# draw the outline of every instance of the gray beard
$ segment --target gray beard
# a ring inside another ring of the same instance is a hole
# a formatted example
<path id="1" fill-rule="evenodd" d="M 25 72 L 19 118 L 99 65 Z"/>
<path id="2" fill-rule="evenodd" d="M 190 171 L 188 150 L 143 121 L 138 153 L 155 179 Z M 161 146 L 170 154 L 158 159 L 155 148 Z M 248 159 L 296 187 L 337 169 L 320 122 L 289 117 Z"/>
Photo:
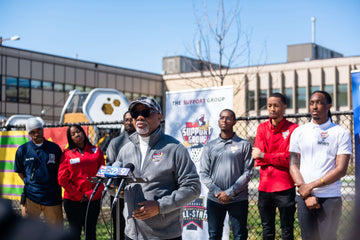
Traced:
<path id="1" fill-rule="evenodd" d="M 136 130 L 137 133 L 141 135 L 144 135 L 148 133 L 149 131 L 149 125 L 146 123 L 147 126 L 144 128 L 140 128 L 137 126 L 135 126 Z"/>

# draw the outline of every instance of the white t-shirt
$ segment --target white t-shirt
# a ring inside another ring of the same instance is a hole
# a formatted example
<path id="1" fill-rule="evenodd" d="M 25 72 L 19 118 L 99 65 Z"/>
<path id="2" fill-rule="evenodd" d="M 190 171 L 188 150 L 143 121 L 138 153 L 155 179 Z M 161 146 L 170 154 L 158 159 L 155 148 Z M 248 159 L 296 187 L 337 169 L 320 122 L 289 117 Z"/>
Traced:
<path id="1" fill-rule="evenodd" d="M 327 173 L 335 168 L 336 164 L 336 156 L 342 154 L 352 154 L 351 140 L 350 133 L 345 129 L 329 120 L 325 123 L 320 125 L 316 124 L 312 121 L 295 129 L 291 137 L 289 151 L 301 154 L 300 155 L 300 172 L 306 184 L 323 177 Z M 319 188 L 313 189 L 312 194 L 317 197 L 336 197 L 341 196 L 341 179 L 333 183 Z"/>
<path id="2" fill-rule="evenodd" d="M 139 134 L 139 142 L 141 154 L 141 165 L 140 169 L 142 169 L 142 168 L 149 145 L 150 136 L 146 137 L 141 137 Z"/>

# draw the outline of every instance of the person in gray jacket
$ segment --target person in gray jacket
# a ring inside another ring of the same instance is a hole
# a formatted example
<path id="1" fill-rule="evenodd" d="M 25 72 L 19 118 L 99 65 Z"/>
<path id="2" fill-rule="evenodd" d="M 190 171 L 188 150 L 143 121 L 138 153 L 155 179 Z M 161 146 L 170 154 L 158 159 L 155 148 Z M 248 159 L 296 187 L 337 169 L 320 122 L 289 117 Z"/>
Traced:
<path id="1" fill-rule="evenodd" d="M 125 145 L 119 152 L 115 165 L 124 166 L 131 162 L 135 167 L 133 172 L 136 177 L 140 177 L 148 179 L 150 183 L 133 183 L 126 185 L 124 190 L 125 206 L 123 213 L 126 221 L 125 233 L 127 239 L 182 239 L 182 224 L 183 206 L 197 198 L 201 190 L 199 178 L 194 164 L 190 158 L 188 151 L 181 143 L 172 137 L 164 134 L 161 128 L 160 123 L 162 116 L 161 108 L 154 98 L 147 97 L 141 97 L 130 104 L 129 109 L 132 117 L 136 132 L 130 136 L 130 142 Z"/>
<path id="2" fill-rule="evenodd" d="M 106 161 L 107 165 L 112 165 L 115 161 L 120 150 L 125 144 L 129 142 L 129 136 L 136 131 L 135 130 L 133 123 L 132 118 L 129 111 L 126 111 L 123 115 L 123 121 L 124 129 L 125 131 L 118 136 L 112 139 L 110 142 L 106 151 L 106 155 L 107 155 Z"/>
<path id="3" fill-rule="evenodd" d="M 249 142 L 237 136 L 233 130 L 233 127 L 236 123 L 235 113 L 229 109 L 225 109 L 221 111 L 218 123 L 221 132 L 218 138 L 207 143 L 203 150 L 200 161 L 200 175 L 202 183 L 209 189 L 207 197 L 208 231 L 210 240 L 218 240 L 222 239 L 224 221 L 227 211 L 229 214 L 230 220 L 234 237 L 234 240 L 247 239 L 248 234 L 247 227 L 248 203 L 248 183 L 251 178 L 253 170 L 252 148 Z"/>
<path id="4" fill-rule="evenodd" d="M 126 111 L 123 115 L 123 123 L 125 131 L 117 137 L 113 138 L 110 142 L 106 151 L 106 165 L 112 165 L 115 161 L 120 150 L 124 145 L 130 141 L 129 138 L 130 135 L 135 132 L 135 128 L 133 124 L 132 118 L 129 111 Z M 120 234 L 120 238 L 122 239 L 124 238 L 125 220 L 122 214 L 120 214 L 120 219 L 116 219 L 117 214 L 116 209 L 118 209 L 119 213 L 122 213 L 124 206 L 124 201 L 121 197 L 118 202 L 119 206 L 120 207 L 112 209 L 113 227 L 115 230 L 113 239 L 120 239 L 115 235 Z M 110 194 L 110 204 L 112 203 L 114 198 L 114 194 Z M 116 227 L 118 222 L 119 228 Z M 116 230 L 118 229 L 118 233 Z"/>

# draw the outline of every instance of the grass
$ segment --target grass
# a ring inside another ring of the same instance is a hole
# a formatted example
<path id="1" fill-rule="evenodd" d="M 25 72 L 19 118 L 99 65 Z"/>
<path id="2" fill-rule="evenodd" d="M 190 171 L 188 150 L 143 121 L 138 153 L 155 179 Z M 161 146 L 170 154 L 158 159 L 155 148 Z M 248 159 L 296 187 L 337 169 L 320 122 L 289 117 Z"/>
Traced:
<path id="1" fill-rule="evenodd" d="M 253 202 L 252 204 L 250 201 L 249 205 L 248 222 L 248 238 L 249 240 L 262 239 L 262 228 L 261 221 L 258 209 L 257 204 Z M 275 232 L 276 234 L 275 239 L 281 239 L 281 234 L 280 223 L 279 212 L 278 210 L 276 211 L 275 226 L 276 227 Z M 294 239 L 301 239 L 300 232 L 299 224 L 298 222 L 297 215 L 295 212 L 294 233 Z M 232 235 L 230 239 L 234 239 L 232 237 Z"/>
<path id="2" fill-rule="evenodd" d="M 249 204 L 248 221 L 248 240 L 255 240 L 262 239 L 262 227 L 258 209 L 256 202 L 251 202 L 250 200 Z M 338 230 L 338 240 L 345 239 L 345 237 L 349 231 L 350 226 L 352 226 L 354 211 L 353 212 L 354 205 L 354 201 L 343 201 L 342 214 L 339 225 Z M 101 216 L 100 216 L 98 220 L 97 227 L 97 240 L 106 240 L 111 239 L 107 231 Z M 294 239 L 299 240 L 301 239 L 299 223 L 297 218 L 297 214 L 295 212 L 294 233 Z M 279 212 L 277 210 L 275 223 L 276 227 L 276 235 L 275 239 L 281 239 L 281 233 L 279 216 Z M 109 209 L 103 208 L 103 212 L 105 220 L 110 231 L 111 231 L 111 222 L 110 213 Z M 233 236 L 230 230 L 230 240 L 233 240 Z M 67 221 L 65 221 L 65 226 L 67 229 Z M 84 234 L 82 234 L 82 240 L 84 240 Z"/>

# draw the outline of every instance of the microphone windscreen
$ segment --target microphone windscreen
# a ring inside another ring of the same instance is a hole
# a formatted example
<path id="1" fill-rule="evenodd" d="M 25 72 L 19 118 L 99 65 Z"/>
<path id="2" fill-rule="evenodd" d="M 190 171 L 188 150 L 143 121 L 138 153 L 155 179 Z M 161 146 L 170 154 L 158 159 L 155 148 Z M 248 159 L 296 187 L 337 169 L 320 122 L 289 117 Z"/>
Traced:
<path id="1" fill-rule="evenodd" d="M 135 168 L 135 167 L 132 163 L 128 163 L 123 167 L 125 168 L 129 168 L 131 172 L 133 172 Z"/>

